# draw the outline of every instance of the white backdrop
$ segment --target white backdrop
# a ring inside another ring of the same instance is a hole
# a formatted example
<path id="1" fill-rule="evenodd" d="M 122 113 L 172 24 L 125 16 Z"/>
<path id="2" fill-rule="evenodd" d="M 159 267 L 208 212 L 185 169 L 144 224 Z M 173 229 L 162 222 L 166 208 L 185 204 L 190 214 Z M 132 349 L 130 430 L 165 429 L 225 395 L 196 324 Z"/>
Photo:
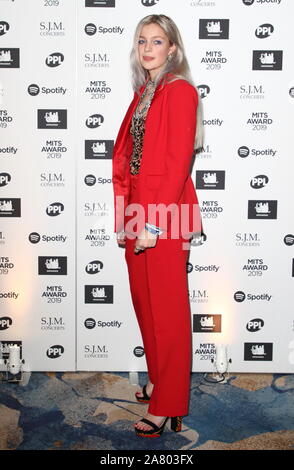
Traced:
<path id="1" fill-rule="evenodd" d="M 123 249 L 117 247 L 113 230 L 113 199 L 111 175 L 113 141 L 133 94 L 130 83 L 129 56 L 135 26 L 142 17 L 152 13 L 164 13 L 175 20 L 182 34 L 193 77 L 203 100 L 205 133 L 205 150 L 196 157 L 192 174 L 201 207 L 205 236 L 191 248 L 188 270 L 193 332 L 193 371 L 211 371 L 216 344 L 227 344 L 232 372 L 290 372 L 294 371 L 293 260 L 293 158 L 291 140 L 294 94 L 291 24 L 294 12 L 294 3 L 288 0 L 22 0 L 0 0 L 0 309 L 0 341 L 2 356 L 6 357 L 9 343 L 21 345 L 26 370 L 62 371 L 66 370 L 145 371 L 146 365 L 141 336 L 132 306 Z"/>

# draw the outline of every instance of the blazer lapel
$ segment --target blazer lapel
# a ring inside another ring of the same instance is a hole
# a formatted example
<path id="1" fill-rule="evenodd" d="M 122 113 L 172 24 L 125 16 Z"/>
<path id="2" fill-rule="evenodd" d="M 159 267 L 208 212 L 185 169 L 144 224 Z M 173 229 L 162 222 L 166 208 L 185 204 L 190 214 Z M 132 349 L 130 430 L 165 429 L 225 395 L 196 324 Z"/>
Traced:
<path id="1" fill-rule="evenodd" d="M 145 88 L 146 84 L 139 89 L 139 94 L 135 93 L 132 103 L 131 103 L 123 121 L 120 128 L 115 144 L 114 149 L 113 156 L 126 156 L 128 153 L 128 148 L 127 141 L 130 136 L 130 129 L 132 117 L 138 103 L 141 95 Z M 163 77 L 157 87 L 154 94 L 153 100 L 159 95 L 164 88 L 164 85 L 162 88 Z M 173 74 L 167 74 L 168 77 Z"/>
<path id="2" fill-rule="evenodd" d="M 117 155 L 121 156 L 125 156 L 127 148 L 126 149 L 126 144 L 127 140 L 130 135 L 130 128 L 132 117 L 133 114 L 138 103 L 140 96 L 136 93 L 131 104 L 130 105 L 123 121 L 120 128 L 115 144 L 113 153 L 113 157 Z"/>

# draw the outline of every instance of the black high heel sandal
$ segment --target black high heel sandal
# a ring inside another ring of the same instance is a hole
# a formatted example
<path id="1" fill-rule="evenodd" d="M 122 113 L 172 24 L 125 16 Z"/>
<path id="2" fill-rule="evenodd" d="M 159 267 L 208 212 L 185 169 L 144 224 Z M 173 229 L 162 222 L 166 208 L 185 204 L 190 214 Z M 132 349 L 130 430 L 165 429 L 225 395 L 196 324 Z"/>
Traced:
<path id="1" fill-rule="evenodd" d="M 150 399 L 150 396 L 148 395 L 146 390 L 147 384 L 143 386 L 142 390 L 143 396 L 141 397 L 136 394 L 141 392 L 136 392 L 135 396 L 138 402 L 145 403 L 149 403 Z"/>
<path id="2" fill-rule="evenodd" d="M 160 427 L 151 421 L 145 418 L 141 419 L 140 421 L 147 424 L 153 428 L 150 430 L 143 430 L 135 428 L 136 434 L 141 437 L 160 437 L 163 432 L 166 423 L 169 418 L 169 417 L 166 417 L 163 423 Z M 182 416 L 178 416 L 174 417 L 170 417 L 171 420 L 171 429 L 175 432 L 180 432 L 182 429 Z"/>

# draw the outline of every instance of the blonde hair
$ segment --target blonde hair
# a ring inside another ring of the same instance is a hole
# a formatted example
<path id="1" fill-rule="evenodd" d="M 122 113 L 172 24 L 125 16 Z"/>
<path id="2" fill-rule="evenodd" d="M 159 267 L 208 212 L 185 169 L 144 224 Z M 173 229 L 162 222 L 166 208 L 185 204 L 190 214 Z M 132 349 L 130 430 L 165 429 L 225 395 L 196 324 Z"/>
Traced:
<path id="1" fill-rule="evenodd" d="M 133 45 L 130 56 L 131 61 L 132 83 L 133 89 L 138 93 L 140 88 L 145 84 L 149 77 L 148 71 L 142 67 L 139 57 L 138 48 L 139 39 L 143 26 L 151 24 L 156 24 L 162 28 L 168 38 L 171 45 L 173 44 L 177 47 L 170 60 L 166 61 L 165 65 L 156 77 L 155 83 L 156 87 L 163 77 L 163 86 L 166 82 L 166 75 L 171 72 L 175 77 L 168 80 L 170 82 L 179 79 L 183 79 L 187 81 L 196 89 L 198 97 L 197 116 L 197 125 L 194 149 L 201 149 L 203 146 L 203 125 L 202 121 L 203 117 L 202 102 L 198 90 L 193 81 L 187 59 L 185 53 L 184 47 L 180 33 L 176 25 L 172 19 L 162 14 L 157 15 L 153 14 L 145 17 L 139 22 L 136 28 L 134 36 Z"/>

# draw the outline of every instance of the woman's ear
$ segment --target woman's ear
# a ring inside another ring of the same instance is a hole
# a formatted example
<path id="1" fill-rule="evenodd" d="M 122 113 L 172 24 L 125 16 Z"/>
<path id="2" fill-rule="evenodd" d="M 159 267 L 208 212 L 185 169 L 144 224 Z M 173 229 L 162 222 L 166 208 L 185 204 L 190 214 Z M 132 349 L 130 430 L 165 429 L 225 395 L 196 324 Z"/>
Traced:
<path id="1" fill-rule="evenodd" d="M 177 48 L 175 44 L 172 44 L 169 49 L 169 54 L 174 54 Z"/>

